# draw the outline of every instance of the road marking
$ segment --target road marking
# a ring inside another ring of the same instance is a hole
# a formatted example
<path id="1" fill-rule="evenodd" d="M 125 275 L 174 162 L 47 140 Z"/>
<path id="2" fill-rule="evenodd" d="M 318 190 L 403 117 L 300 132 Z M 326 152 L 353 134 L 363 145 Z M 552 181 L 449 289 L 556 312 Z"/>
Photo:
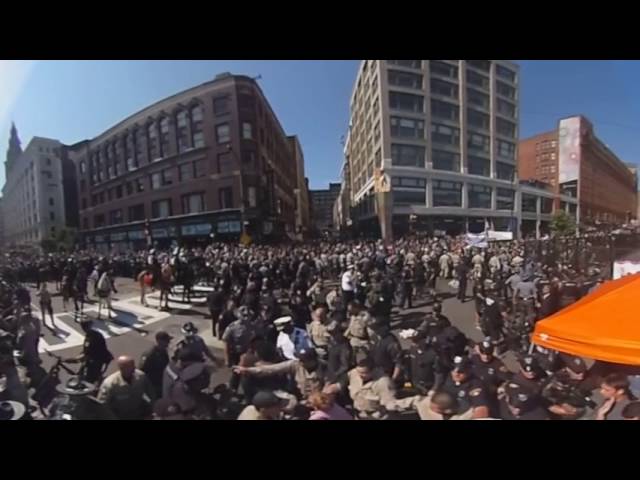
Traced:
<path id="1" fill-rule="evenodd" d="M 109 322 L 97 319 L 98 306 L 91 306 L 84 309 L 84 315 L 94 319 L 93 326 L 96 330 L 100 331 L 106 339 L 134 332 L 144 335 L 148 333 L 145 327 L 156 322 L 168 318 L 170 314 L 130 303 L 132 299 L 125 299 L 112 302 L 113 311 L 116 315 L 115 319 Z M 83 345 L 84 339 L 80 325 L 74 321 L 75 316 L 73 312 L 62 312 L 54 315 L 57 331 L 55 337 L 48 328 L 43 328 L 44 338 L 40 339 L 39 352 L 42 353 L 46 350 L 53 351 L 66 349 Z M 109 314 L 102 309 L 102 319 Z M 46 317 L 48 325 L 51 319 Z"/>

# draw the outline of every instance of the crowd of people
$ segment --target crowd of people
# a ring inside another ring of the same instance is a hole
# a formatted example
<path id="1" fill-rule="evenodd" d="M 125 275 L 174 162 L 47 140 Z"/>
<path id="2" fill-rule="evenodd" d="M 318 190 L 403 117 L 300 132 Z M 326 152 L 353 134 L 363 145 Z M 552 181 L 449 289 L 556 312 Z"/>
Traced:
<path id="1" fill-rule="evenodd" d="M 477 249 L 463 237 L 410 238 L 386 245 L 379 241 L 323 242 L 276 246 L 209 245 L 205 248 L 181 248 L 145 251 L 107 257 L 88 251 L 64 255 L 34 256 L 6 255 L 0 263 L 0 408 L 4 417 L 29 419 L 37 415 L 35 404 L 45 418 L 302 420 L 395 419 L 451 420 L 462 419 L 640 419 L 640 404 L 636 399 L 638 378 L 617 370 L 589 368 L 583 359 L 533 346 L 529 339 L 535 323 L 596 289 L 605 277 L 589 251 L 556 250 L 550 243 L 499 242 Z M 140 304 L 147 305 L 146 294 L 152 289 L 160 292 L 159 308 L 167 310 L 176 285 L 187 302 L 197 284 L 208 291 L 207 305 L 213 333 L 224 345 L 223 359 L 216 356 L 191 321 L 183 324 L 180 340 L 163 331 L 156 332 L 155 345 L 138 359 L 125 355 L 114 359 L 102 334 L 82 312 L 86 301 L 96 301 L 108 322 L 116 277 L 134 278 L 140 289 Z M 38 344 L 42 327 L 56 331 L 50 288 L 61 293 L 64 310 L 71 307 L 86 336 L 81 355 L 56 363 L 81 366 L 67 381 L 42 370 Z M 443 313 L 443 302 L 454 295 L 459 302 L 473 302 L 473 317 L 452 321 Z M 455 325 L 470 321 L 481 333 L 482 340 L 474 342 Z M 212 386 L 212 373 L 227 366 L 230 376 L 228 382 Z M 34 284 L 41 320 L 31 310 L 30 283 Z M 510 355 L 517 359 L 517 369 L 508 369 L 504 360 Z M 118 364 L 115 373 L 105 375 L 113 360 Z M 598 389 L 603 401 L 599 405 L 591 396 Z"/>

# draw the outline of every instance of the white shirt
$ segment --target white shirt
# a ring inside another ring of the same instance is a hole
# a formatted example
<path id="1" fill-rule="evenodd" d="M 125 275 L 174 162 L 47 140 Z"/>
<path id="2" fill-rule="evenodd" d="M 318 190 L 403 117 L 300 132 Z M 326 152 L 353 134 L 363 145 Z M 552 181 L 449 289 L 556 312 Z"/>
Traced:
<path id="1" fill-rule="evenodd" d="M 354 287 L 353 282 L 354 282 L 353 273 L 349 270 L 347 270 L 347 271 L 343 273 L 341 280 L 341 286 L 343 291 L 353 291 Z"/>
<path id="2" fill-rule="evenodd" d="M 284 332 L 280 332 L 277 338 L 277 349 L 279 349 L 287 360 L 291 360 L 295 359 L 295 347 L 293 342 L 288 334 Z"/>

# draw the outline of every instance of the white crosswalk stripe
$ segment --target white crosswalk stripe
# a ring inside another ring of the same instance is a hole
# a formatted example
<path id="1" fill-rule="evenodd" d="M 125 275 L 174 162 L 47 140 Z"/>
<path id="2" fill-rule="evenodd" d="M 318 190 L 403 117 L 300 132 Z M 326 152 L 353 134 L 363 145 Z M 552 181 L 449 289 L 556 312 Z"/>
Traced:
<path id="1" fill-rule="evenodd" d="M 107 322 L 103 321 L 108 313 L 103 309 L 101 313 L 102 320 L 97 320 L 98 309 L 96 305 L 85 306 L 84 315 L 94 319 L 93 327 L 100 332 L 107 338 L 123 335 L 131 332 L 146 335 L 145 326 L 167 318 L 171 314 L 137 304 L 138 297 L 112 302 L 114 320 Z M 54 315 L 56 328 L 55 334 L 48 328 L 43 327 L 42 331 L 44 335 L 39 344 L 39 350 L 42 354 L 45 350 L 54 351 L 75 347 L 82 345 L 84 338 L 80 324 L 74 320 L 75 316 L 74 312 L 63 312 Z M 46 324 L 50 326 L 50 318 L 46 316 Z"/>

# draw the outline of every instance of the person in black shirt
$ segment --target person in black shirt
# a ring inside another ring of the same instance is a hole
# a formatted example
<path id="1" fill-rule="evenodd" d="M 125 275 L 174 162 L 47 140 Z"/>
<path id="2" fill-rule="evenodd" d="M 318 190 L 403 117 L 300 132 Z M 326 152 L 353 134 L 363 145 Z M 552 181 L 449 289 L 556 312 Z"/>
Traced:
<path id="1" fill-rule="evenodd" d="M 235 310 L 237 305 L 233 299 L 229 299 L 227 302 L 226 308 L 221 315 L 217 327 L 217 337 L 221 339 L 226 329 L 232 322 L 236 320 Z"/>
<path id="2" fill-rule="evenodd" d="M 212 324 L 212 329 L 213 335 L 219 338 L 217 334 L 217 326 L 221 315 L 224 309 L 224 294 L 218 285 L 216 284 L 213 291 L 209 293 L 207 299 L 209 311 L 211 316 Z"/>
<path id="3" fill-rule="evenodd" d="M 525 393 L 536 395 L 540 395 L 545 374 L 535 357 L 530 355 L 526 355 L 519 361 L 521 370 L 511 377 L 511 382 L 518 385 L 528 392 Z"/>
<path id="4" fill-rule="evenodd" d="M 467 283 L 469 274 L 469 269 L 467 264 L 462 258 L 456 269 L 456 277 L 459 283 L 457 295 L 457 299 L 464 303 L 466 300 Z"/>
<path id="5" fill-rule="evenodd" d="M 509 383 L 505 396 L 500 401 L 500 418 L 504 420 L 548 420 L 549 416 L 539 401 L 539 397 L 528 392 L 524 389 Z"/>
<path id="6" fill-rule="evenodd" d="M 473 376 L 472 370 L 472 365 L 468 357 L 458 356 L 454 358 L 452 371 L 447 377 L 444 382 L 441 390 L 448 393 L 458 399 L 462 411 L 473 408 L 473 418 L 488 418 L 490 410 L 490 400 L 487 394 L 487 388 L 480 380 Z"/>
<path id="7" fill-rule="evenodd" d="M 142 355 L 140 363 L 140 370 L 144 372 L 155 390 L 157 398 L 162 397 L 162 383 L 165 369 L 170 361 L 168 350 L 172 337 L 164 331 L 160 331 L 155 334 L 156 343 L 153 347 Z"/>
<path id="8" fill-rule="evenodd" d="M 399 381 L 403 368 L 403 352 L 399 341 L 391 331 L 388 318 L 378 317 L 371 326 L 374 331 L 379 338 L 371 350 L 370 355 L 376 366 L 382 370 L 394 381 Z"/>
<path id="9" fill-rule="evenodd" d="M 408 376 L 413 388 L 420 394 L 426 395 L 431 390 L 437 390 L 443 382 L 447 372 L 440 361 L 439 355 L 432 346 L 428 343 L 426 333 L 419 331 L 415 331 L 411 337 L 412 343 L 407 353 L 407 365 L 409 369 Z"/>
<path id="10" fill-rule="evenodd" d="M 104 336 L 98 331 L 92 328 L 92 323 L 90 319 L 82 319 L 81 326 L 85 334 L 85 339 L 83 345 L 83 352 L 77 357 L 69 361 L 70 363 L 79 362 L 83 362 L 82 373 L 82 379 L 90 383 L 99 384 L 103 376 L 114 357 L 108 349 L 106 343 Z"/>

